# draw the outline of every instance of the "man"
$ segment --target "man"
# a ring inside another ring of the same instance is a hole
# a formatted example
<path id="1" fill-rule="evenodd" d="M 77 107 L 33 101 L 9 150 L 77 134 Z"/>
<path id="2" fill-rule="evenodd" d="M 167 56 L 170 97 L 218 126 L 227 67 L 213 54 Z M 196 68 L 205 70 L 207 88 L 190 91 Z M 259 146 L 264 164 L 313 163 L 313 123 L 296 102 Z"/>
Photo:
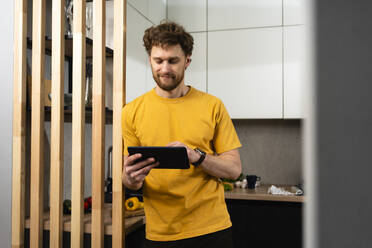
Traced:
<path id="1" fill-rule="evenodd" d="M 177 24 L 168 22 L 146 29 L 144 36 L 144 45 L 148 54 L 154 79 L 157 85 L 154 89 L 139 97 L 124 107 L 122 113 L 122 124 L 124 144 L 124 155 L 123 182 L 126 187 L 135 190 L 143 188 L 143 194 L 146 218 L 146 247 L 232 247 L 231 223 L 224 199 L 224 189 L 220 178 L 237 178 L 241 172 L 241 163 L 238 149 L 241 145 L 231 120 L 222 102 L 217 98 L 185 84 L 184 79 L 184 72 L 190 64 L 193 45 L 193 37 Z M 156 169 L 158 162 L 154 163 L 154 159 L 150 158 L 141 162 L 135 162 L 140 158 L 141 154 L 128 155 L 127 146 L 182 146 L 186 148 L 188 157 L 191 164 L 190 169 Z"/>

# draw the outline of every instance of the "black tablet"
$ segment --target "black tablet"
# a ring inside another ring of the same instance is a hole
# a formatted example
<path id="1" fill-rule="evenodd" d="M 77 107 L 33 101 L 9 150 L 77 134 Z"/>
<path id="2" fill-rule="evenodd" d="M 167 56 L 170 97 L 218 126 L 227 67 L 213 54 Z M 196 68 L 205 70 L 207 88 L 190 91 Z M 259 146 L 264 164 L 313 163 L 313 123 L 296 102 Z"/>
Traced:
<path id="1" fill-rule="evenodd" d="M 190 168 L 189 162 L 187 154 L 187 151 L 185 147 L 179 147 L 145 146 L 129 146 L 128 149 L 129 154 L 132 155 L 138 153 L 142 154 L 141 160 L 153 157 L 160 164 L 156 167 L 153 169 L 186 169 Z"/>

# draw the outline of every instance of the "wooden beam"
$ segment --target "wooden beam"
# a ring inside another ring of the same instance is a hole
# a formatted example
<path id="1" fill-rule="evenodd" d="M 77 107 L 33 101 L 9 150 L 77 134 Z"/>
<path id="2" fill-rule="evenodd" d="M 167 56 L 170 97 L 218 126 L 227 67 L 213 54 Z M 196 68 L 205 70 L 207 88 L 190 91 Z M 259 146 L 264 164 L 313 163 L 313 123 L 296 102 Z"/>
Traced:
<path id="1" fill-rule="evenodd" d="M 114 0 L 114 54 L 113 77 L 113 224 L 113 232 L 112 241 L 113 247 L 124 247 L 125 243 L 124 209 L 124 204 L 123 206 L 125 191 L 122 182 L 123 154 L 123 143 L 121 125 L 121 110 L 125 103 L 125 92 L 126 70 L 126 22 L 127 0 Z"/>
<path id="2" fill-rule="evenodd" d="M 32 100 L 31 133 L 31 186 L 30 197 L 31 201 L 30 218 L 31 223 L 30 234 L 30 247 L 42 247 L 43 233 L 43 202 L 44 198 L 43 194 L 44 180 L 44 151 L 43 153 L 44 139 L 44 72 L 45 50 L 45 0 L 33 0 L 33 30 L 32 65 Z"/>
<path id="3" fill-rule="evenodd" d="M 52 96 L 51 131 L 51 156 L 50 165 L 51 169 L 50 192 L 53 192 L 50 195 L 50 247 L 62 247 L 63 239 L 63 223 L 62 219 L 63 207 L 63 185 L 64 163 L 64 90 L 64 40 L 65 16 L 64 11 L 65 5 L 65 1 L 57 0 L 53 0 L 52 5 L 52 60 L 52 88 L 51 92 Z"/>
<path id="4" fill-rule="evenodd" d="M 105 144 L 105 78 L 106 68 L 105 51 L 106 35 L 105 31 L 106 27 L 106 5 L 105 0 L 94 0 L 93 4 L 94 15 L 93 36 L 93 98 L 92 141 L 92 243 L 92 247 L 104 247 L 104 186 L 105 150 L 104 152 Z"/>
<path id="5" fill-rule="evenodd" d="M 85 84 L 85 73 L 86 63 L 85 44 L 86 35 L 85 26 L 85 22 L 86 0 L 74 0 L 73 4 L 74 8 L 73 15 L 73 83 L 73 102 L 72 125 L 72 204 L 71 223 L 72 227 L 71 236 L 71 247 L 74 248 L 83 247 L 83 223 L 84 211 L 83 207 L 84 189 L 85 156 L 85 106 L 84 102 Z"/>
<path id="6" fill-rule="evenodd" d="M 25 147 L 26 113 L 26 42 L 27 20 L 27 0 L 16 0 L 14 3 L 14 47 L 13 98 L 13 129 L 12 156 L 13 160 L 12 175 L 12 248 L 24 247 L 25 200 Z"/>

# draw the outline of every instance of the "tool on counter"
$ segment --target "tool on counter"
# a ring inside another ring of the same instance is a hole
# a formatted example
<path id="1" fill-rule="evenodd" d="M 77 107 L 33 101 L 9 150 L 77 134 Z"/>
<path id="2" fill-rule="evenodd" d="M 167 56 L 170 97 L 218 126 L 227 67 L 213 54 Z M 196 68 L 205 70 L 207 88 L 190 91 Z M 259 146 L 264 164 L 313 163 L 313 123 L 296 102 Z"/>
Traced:
<path id="1" fill-rule="evenodd" d="M 131 211 L 132 211 L 143 208 L 144 205 L 143 202 L 140 201 L 138 197 L 131 197 L 127 199 L 126 198 L 125 205 L 125 209 Z"/>
<path id="2" fill-rule="evenodd" d="M 70 199 L 65 199 L 63 202 L 63 214 L 69 215 L 70 213 L 71 215 L 71 209 L 72 204 Z M 84 199 L 84 212 L 86 213 L 91 211 L 92 207 L 92 197 L 90 196 Z"/>

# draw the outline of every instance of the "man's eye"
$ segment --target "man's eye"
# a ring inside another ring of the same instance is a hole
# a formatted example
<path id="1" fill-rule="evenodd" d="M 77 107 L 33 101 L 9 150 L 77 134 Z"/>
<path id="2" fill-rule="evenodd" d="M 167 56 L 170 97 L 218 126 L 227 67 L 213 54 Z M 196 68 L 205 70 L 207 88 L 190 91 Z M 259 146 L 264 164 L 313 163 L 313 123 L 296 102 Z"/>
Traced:
<path id="1" fill-rule="evenodd" d="M 169 60 L 170 65 L 171 64 L 174 64 L 178 62 L 178 59 L 173 59 Z"/>
<path id="2" fill-rule="evenodd" d="M 156 60 L 154 61 L 158 64 L 161 64 L 162 62 L 162 60 Z"/>

